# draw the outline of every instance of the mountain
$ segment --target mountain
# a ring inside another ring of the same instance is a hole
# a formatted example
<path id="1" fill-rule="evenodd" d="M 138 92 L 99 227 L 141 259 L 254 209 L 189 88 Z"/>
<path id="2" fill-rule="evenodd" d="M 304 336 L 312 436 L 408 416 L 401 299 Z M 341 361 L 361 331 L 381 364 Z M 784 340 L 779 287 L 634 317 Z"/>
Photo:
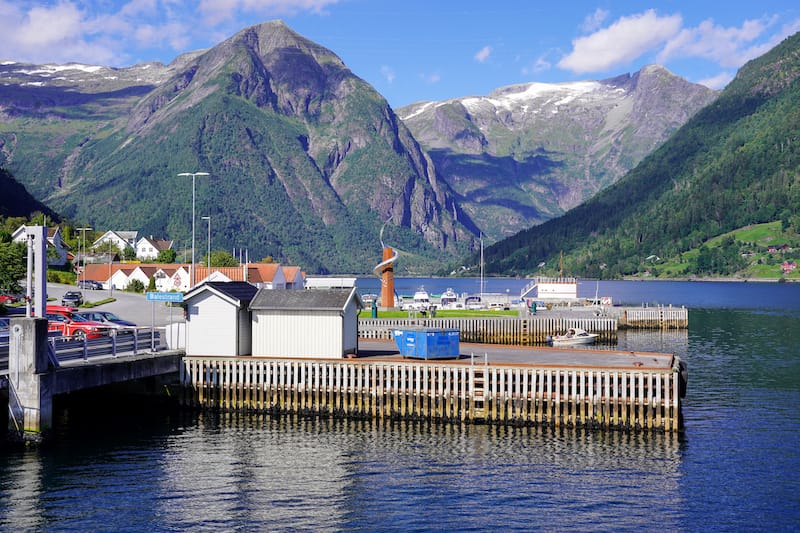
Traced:
<path id="1" fill-rule="evenodd" d="M 191 242 L 192 179 L 176 177 L 181 172 L 205 171 L 211 176 L 196 178 L 196 216 L 210 216 L 214 247 L 249 248 L 250 258 L 268 257 L 301 265 L 309 272 L 368 272 L 380 259 L 379 230 L 388 219 L 386 240 L 404 251 L 401 269 L 424 268 L 474 248 L 474 236 L 448 185 L 439 178 L 431 161 L 386 102 L 374 89 L 352 73 L 334 53 L 296 34 L 279 20 L 247 28 L 212 49 L 182 56 L 168 66 L 152 62 L 124 69 L 72 65 L 44 67 L 3 63 L 0 72 L 0 165 L 10 168 L 35 195 L 68 217 L 100 227 L 127 229 L 175 238 L 183 249 Z"/>
<path id="2" fill-rule="evenodd" d="M 51 220 L 59 221 L 60 217 L 48 207 L 35 199 L 32 195 L 30 195 L 23 185 L 16 181 L 12 175 L 4 169 L 0 169 L 0 213 L 0 217 L 20 217 L 29 218 L 35 214 L 40 213 L 45 215 Z"/>
<path id="3" fill-rule="evenodd" d="M 640 273 L 650 269 L 659 258 L 681 258 L 683 254 L 699 248 L 701 261 L 687 266 L 686 273 L 719 273 L 723 269 L 712 264 L 717 260 L 725 260 L 721 251 L 716 258 L 706 246 L 711 238 L 754 224 L 777 221 L 797 235 L 800 227 L 800 93 L 800 33 L 789 38 L 763 56 L 747 63 L 713 103 L 697 113 L 674 135 L 614 185 L 564 215 L 490 246 L 485 251 L 486 271 L 493 273 L 536 273 L 543 262 L 543 271 L 557 272 L 560 254 L 563 250 L 565 274 L 610 277 Z M 738 261 L 747 248 L 754 248 L 758 243 L 742 243 L 741 253 L 735 236 L 728 237 L 731 261 Z"/>
<path id="4" fill-rule="evenodd" d="M 615 182 L 664 141 L 696 112 L 716 98 L 717 92 L 700 85 L 690 83 L 659 66 L 648 66 L 636 73 L 605 80 L 554 84 L 530 83 L 500 88 L 485 96 L 469 96 L 438 102 L 420 102 L 399 109 L 398 114 L 430 155 L 440 176 L 457 193 L 459 204 L 492 240 L 510 236 L 523 229 L 558 216 Z"/>
<path id="5" fill-rule="evenodd" d="M 550 85 L 530 84 L 501 88 L 488 96 L 419 104 L 402 109 L 403 121 L 374 89 L 352 73 L 334 53 L 298 35 L 279 20 L 247 28 L 211 49 L 182 55 L 168 65 L 149 62 L 122 69 L 82 65 L 34 65 L 0 62 L 0 162 L 35 196 L 68 219 L 97 228 L 130 230 L 175 240 L 179 254 L 185 255 L 192 241 L 192 203 L 196 201 L 196 247 L 205 244 L 204 229 L 210 229 L 213 249 L 248 249 L 251 260 L 266 257 L 301 265 L 308 273 L 369 273 L 380 258 L 379 232 L 385 227 L 385 242 L 401 250 L 398 273 L 428 273 L 477 249 L 478 234 L 488 235 L 488 242 L 552 218 L 612 183 L 716 94 L 712 91 L 686 82 L 657 66 L 606 81 Z M 194 180 L 176 175 L 198 171 L 211 174 Z"/>

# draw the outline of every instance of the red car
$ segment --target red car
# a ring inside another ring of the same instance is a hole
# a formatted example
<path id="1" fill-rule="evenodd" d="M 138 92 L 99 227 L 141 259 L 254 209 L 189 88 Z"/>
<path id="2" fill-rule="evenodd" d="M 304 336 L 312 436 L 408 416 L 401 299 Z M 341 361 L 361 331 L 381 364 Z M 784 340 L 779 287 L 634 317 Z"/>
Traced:
<path id="1" fill-rule="evenodd" d="M 12 304 L 16 302 L 17 300 L 15 296 L 7 294 L 0 294 L 0 304 Z"/>
<path id="2" fill-rule="evenodd" d="M 85 338 L 93 339 L 106 335 L 108 331 L 108 327 L 101 323 L 88 320 L 78 313 L 73 312 L 73 308 L 61 306 L 47 306 L 48 331 L 60 333 L 63 337 L 70 337 L 81 340 Z"/>

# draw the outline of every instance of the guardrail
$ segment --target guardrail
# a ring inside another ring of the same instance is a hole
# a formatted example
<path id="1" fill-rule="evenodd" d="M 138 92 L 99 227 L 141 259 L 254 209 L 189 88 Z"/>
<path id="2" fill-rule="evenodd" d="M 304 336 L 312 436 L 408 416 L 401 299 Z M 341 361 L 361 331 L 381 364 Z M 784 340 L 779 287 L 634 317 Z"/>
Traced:
<path id="1" fill-rule="evenodd" d="M 139 353 L 158 351 L 165 348 L 162 342 L 164 335 L 160 328 L 137 327 L 110 331 L 109 335 L 91 339 L 75 339 L 71 337 L 55 336 L 48 336 L 48 342 L 51 352 L 51 360 L 56 367 L 63 362 L 78 360 L 87 360 L 92 357 L 105 356 L 117 357 L 121 355 L 135 355 Z M 8 369 L 9 346 L 8 339 L 4 338 L 0 344 L 0 374 L 7 373 Z"/>

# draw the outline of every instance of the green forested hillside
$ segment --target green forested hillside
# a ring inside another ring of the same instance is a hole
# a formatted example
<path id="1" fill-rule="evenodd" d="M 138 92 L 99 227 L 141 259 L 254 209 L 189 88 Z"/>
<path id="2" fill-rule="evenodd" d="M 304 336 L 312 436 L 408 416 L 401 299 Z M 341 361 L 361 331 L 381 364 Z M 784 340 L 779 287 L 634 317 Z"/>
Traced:
<path id="1" fill-rule="evenodd" d="M 173 62 L 167 67 L 121 69 L 124 87 L 115 75 L 97 76 L 91 84 L 78 72 L 48 83 L 47 91 L 30 97 L 23 89 L 32 81 L 14 70 L 9 84 L 0 86 L 0 106 L 7 110 L 0 121 L 0 164 L 7 165 L 36 196 L 68 218 L 106 229 L 129 230 L 175 241 L 178 252 L 189 247 L 192 239 L 192 178 L 179 178 L 176 174 L 201 171 L 211 175 L 196 179 L 196 217 L 211 216 L 211 246 L 248 251 L 254 261 L 269 255 L 277 261 L 300 265 L 308 273 L 367 273 L 380 261 L 379 231 L 388 219 L 386 241 L 405 252 L 401 269 L 407 272 L 432 271 L 442 260 L 468 253 L 475 239 L 466 214 L 460 211 L 447 184 L 438 178 L 429 159 L 378 92 L 352 73 L 334 53 L 304 38 L 277 20 L 245 29 L 211 49 Z M 138 71 L 154 72 L 140 82 Z"/>
<path id="2" fill-rule="evenodd" d="M 51 220 L 58 220 L 59 216 L 49 208 L 34 198 L 7 170 L 0 168 L 0 217 L 29 217 L 37 213 L 45 215 Z"/>
<path id="3" fill-rule="evenodd" d="M 611 277 L 641 273 L 651 269 L 655 258 L 677 257 L 684 252 L 699 248 L 711 238 L 751 224 L 779 221 L 790 231 L 797 232 L 800 225 L 800 35 L 796 34 L 765 55 L 745 65 L 734 80 L 712 104 L 702 110 L 669 140 L 615 185 L 565 215 L 498 243 L 485 251 L 486 272 L 525 274 L 558 271 L 560 251 L 564 253 L 564 274 Z M 699 270 L 696 263 L 676 275 L 720 273 Z"/>

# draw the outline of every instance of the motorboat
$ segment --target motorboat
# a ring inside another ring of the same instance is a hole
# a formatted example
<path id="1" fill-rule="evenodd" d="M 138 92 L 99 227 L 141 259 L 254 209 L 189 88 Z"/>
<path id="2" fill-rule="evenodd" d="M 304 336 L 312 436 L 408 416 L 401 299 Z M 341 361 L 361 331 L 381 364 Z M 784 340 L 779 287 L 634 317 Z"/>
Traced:
<path id="1" fill-rule="evenodd" d="M 452 288 L 447 288 L 447 290 L 442 293 L 441 298 L 441 304 L 442 308 L 448 308 L 453 305 L 457 302 L 458 298 L 457 294 L 454 292 Z"/>
<path id="2" fill-rule="evenodd" d="M 425 287 L 421 287 L 414 293 L 413 297 L 412 308 L 419 311 L 424 311 L 428 310 L 431 304 L 430 300 L 430 296 L 428 292 L 423 288 Z"/>
<path id="3" fill-rule="evenodd" d="M 572 327 L 567 330 L 564 334 L 556 335 L 550 337 L 549 341 L 551 345 L 556 346 L 583 345 L 595 343 L 600 334 L 595 333 L 590 333 L 580 328 Z"/>

